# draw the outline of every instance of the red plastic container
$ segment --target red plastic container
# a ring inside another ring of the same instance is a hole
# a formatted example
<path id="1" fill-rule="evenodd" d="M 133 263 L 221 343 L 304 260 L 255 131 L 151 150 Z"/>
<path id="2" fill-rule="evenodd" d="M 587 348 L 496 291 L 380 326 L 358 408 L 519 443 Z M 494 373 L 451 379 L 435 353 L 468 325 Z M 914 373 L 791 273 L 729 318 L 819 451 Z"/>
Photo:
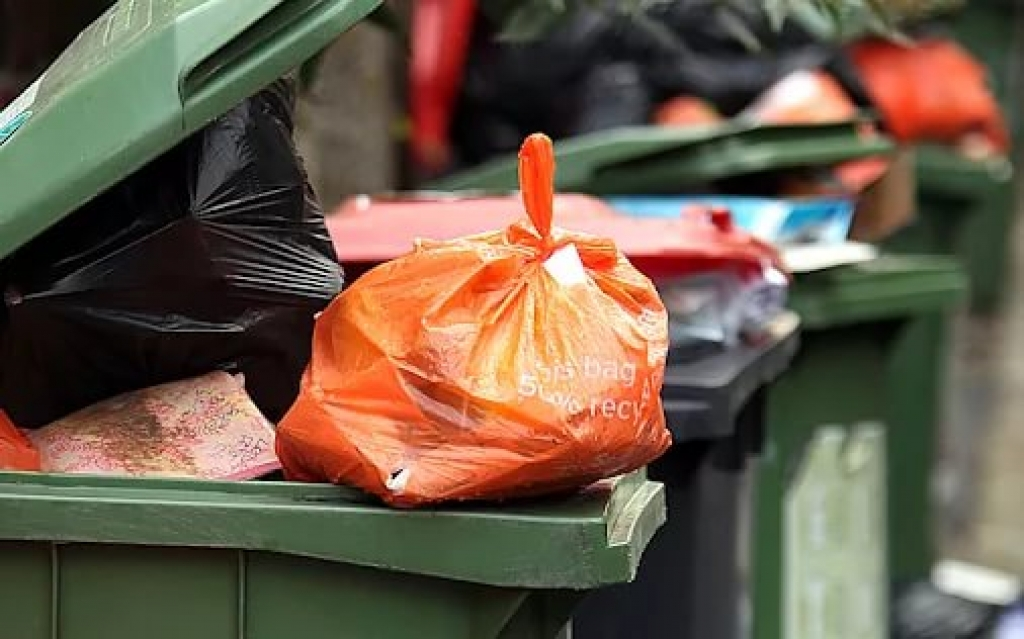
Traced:
<path id="1" fill-rule="evenodd" d="M 575 231 L 611 238 L 636 267 L 654 280 L 737 267 L 762 267 L 769 263 L 784 271 L 778 252 L 772 246 L 734 227 L 726 211 L 695 211 L 676 219 L 640 218 L 622 215 L 598 199 L 582 195 L 557 195 L 555 202 L 555 224 Z M 350 277 L 357 277 L 368 269 L 412 250 L 417 239 L 447 240 L 506 227 L 524 217 L 523 206 L 518 196 L 451 196 L 426 194 L 377 198 L 361 196 L 346 201 L 326 222 L 336 250 Z"/>

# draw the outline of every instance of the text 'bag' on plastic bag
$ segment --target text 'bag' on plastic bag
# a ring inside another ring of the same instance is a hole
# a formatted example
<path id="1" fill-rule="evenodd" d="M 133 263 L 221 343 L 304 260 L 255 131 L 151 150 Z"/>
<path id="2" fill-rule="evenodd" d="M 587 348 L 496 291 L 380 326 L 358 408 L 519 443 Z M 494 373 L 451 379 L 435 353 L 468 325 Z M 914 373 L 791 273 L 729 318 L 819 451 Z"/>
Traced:
<path id="1" fill-rule="evenodd" d="M 668 341 L 666 311 L 652 283 L 629 263 L 611 241 L 552 228 L 554 156 L 549 138 L 532 136 L 519 156 L 523 197 L 530 219 L 499 231 L 442 242 L 418 241 L 413 252 L 369 271 L 340 296 L 316 321 L 312 358 L 297 402 L 278 427 L 277 451 L 288 478 L 306 481 L 327 481 L 354 485 L 403 507 L 453 500 L 486 500 L 530 496 L 572 489 L 636 469 L 661 455 L 670 443 L 660 399 Z"/>
<path id="2" fill-rule="evenodd" d="M 223 370 L 244 373 L 249 394 L 269 420 L 279 420 L 294 400 L 309 353 L 314 318 L 341 290 L 342 274 L 321 214 L 292 141 L 293 89 L 282 80 L 249 99 L 89 203 L 14 254 L 0 266 L 6 316 L 0 319 L 0 403 L 19 426 L 36 429 L 95 403 L 126 392 Z"/>

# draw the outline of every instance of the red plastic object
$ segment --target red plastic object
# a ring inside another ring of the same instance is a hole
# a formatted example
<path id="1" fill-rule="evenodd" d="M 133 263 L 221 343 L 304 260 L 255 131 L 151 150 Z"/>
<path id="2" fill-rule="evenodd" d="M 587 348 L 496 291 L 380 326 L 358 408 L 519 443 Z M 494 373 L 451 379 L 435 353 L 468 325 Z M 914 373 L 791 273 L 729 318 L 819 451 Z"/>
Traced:
<path id="1" fill-rule="evenodd" d="M 412 125 L 411 148 L 414 160 L 420 168 L 433 173 L 443 169 L 450 159 L 450 147 L 449 132 L 455 100 L 462 80 L 471 37 L 476 5 L 475 0 L 417 0 L 413 4 L 412 29 L 412 56 L 410 68 L 410 105 Z"/>
<path id="2" fill-rule="evenodd" d="M 965 136 L 981 132 L 996 152 L 1005 153 L 1009 147 L 1009 137 L 1003 117 L 986 83 L 986 70 L 970 54 L 950 40 L 934 39 L 907 46 L 881 39 L 870 39 L 854 44 L 849 51 L 867 89 L 894 137 L 905 143 L 928 141 L 957 145 Z"/>
<path id="3" fill-rule="evenodd" d="M 574 232 L 611 238 L 636 267 L 650 277 L 672 277 L 740 265 L 759 266 L 769 262 L 784 271 L 781 258 L 772 246 L 710 215 L 686 216 L 678 219 L 637 218 L 620 214 L 598 199 L 581 195 L 559 195 L 555 201 L 555 218 Z M 351 274 L 357 275 L 370 267 L 408 253 L 419 239 L 444 241 L 478 234 L 509 226 L 522 219 L 522 205 L 517 197 L 419 197 L 407 199 L 377 199 L 361 196 L 344 203 L 338 213 L 326 220 L 339 257 Z"/>
<path id="4" fill-rule="evenodd" d="M 41 470 L 40 455 L 30 441 L 15 425 L 4 412 L 0 410 L 0 471 L 37 472 Z"/>
<path id="5" fill-rule="evenodd" d="M 700 99 L 688 96 L 679 96 L 662 103 L 655 112 L 653 118 L 654 123 L 662 126 L 685 127 L 708 125 L 720 122 L 723 118 L 711 105 Z"/>

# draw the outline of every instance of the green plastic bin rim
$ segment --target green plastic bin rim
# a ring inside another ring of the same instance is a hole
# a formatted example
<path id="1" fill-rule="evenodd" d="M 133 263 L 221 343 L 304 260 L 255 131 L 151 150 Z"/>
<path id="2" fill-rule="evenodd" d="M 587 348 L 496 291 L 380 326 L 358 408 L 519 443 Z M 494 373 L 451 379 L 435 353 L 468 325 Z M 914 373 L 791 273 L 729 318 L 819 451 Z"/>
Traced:
<path id="1" fill-rule="evenodd" d="M 257 91 L 284 75 L 330 43 L 339 34 L 374 10 L 382 0 L 121 0 L 82 33 L 62 55 L 14 104 L 0 115 L 0 253 L 1 260 L 98 195 Z"/>
<path id="2" fill-rule="evenodd" d="M 863 138 L 859 132 L 867 117 L 840 123 L 813 125 L 759 125 L 741 120 L 732 120 L 719 124 L 682 128 L 650 126 L 623 127 L 556 141 L 555 148 L 558 164 L 556 186 L 561 190 L 602 191 L 601 183 L 608 178 L 622 181 L 623 177 L 635 176 L 641 186 L 649 186 L 643 174 L 649 172 L 667 189 L 730 176 L 792 167 L 828 164 L 892 152 L 895 147 L 890 139 L 880 135 Z M 460 190 L 473 189 L 496 190 L 516 188 L 517 159 L 511 155 L 494 159 L 479 166 L 435 181 L 429 188 L 440 190 Z"/>
<path id="3" fill-rule="evenodd" d="M 968 287 L 967 276 L 955 259 L 936 256 L 908 256 L 884 255 L 869 262 L 798 275 L 791 294 L 790 307 L 800 315 L 803 329 L 809 331 L 844 325 L 910 319 L 923 315 L 951 312 L 965 300 Z"/>
<path id="4" fill-rule="evenodd" d="M 987 197 L 994 190 L 1014 181 L 1015 169 L 1013 162 L 1005 158 L 994 158 L 986 160 L 974 160 L 964 157 L 952 149 L 931 145 L 919 147 L 915 154 L 916 173 L 921 197 L 925 202 L 931 199 L 941 199 L 958 200 L 969 202 Z M 959 209 L 950 212 L 965 212 L 969 209 Z"/>
<path id="5" fill-rule="evenodd" d="M 567 497 L 493 506 L 473 506 L 403 511 L 379 505 L 357 491 L 333 486 L 274 482 L 239 483 L 46 475 L 27 473 L 0 473 L 0 541 L 105 544 L 263 551 L 501 587 L 583 590 L 632 580 L 645 547 L 666 518 L 663 488 L 638 471 Z"/>

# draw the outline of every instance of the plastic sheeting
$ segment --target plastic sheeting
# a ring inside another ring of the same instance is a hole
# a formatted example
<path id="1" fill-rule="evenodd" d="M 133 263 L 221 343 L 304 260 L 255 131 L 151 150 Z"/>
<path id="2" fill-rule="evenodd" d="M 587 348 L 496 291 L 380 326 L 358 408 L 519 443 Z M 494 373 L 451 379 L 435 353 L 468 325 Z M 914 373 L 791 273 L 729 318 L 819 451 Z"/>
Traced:
<path id="1" fill-rule="evenodd" d="M 244 373 L 250 396 L 269 419 L 278 420 L 295 399 L 302 370 L 308 360 L 314 317 L 341 289 L 343 276 L 317 204 L 292 141 L 293 87 L 283 80 L 243 103 L 37 238 L 0 265 L 0 278 L 5 302 L 0 334 L 0 404 L 20 427 L 37 428 L 87 406 L 122 393 L 220 370 Z"/>

